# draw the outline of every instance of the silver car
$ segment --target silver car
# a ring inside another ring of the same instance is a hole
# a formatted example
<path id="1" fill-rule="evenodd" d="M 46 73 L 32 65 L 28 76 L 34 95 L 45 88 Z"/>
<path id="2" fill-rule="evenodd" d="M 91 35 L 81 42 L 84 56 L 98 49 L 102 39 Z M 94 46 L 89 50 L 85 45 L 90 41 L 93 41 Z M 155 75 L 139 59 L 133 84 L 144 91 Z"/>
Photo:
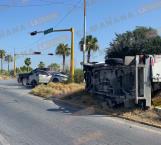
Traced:
<path id="1" fill-rule="evenodd" d="M 63 82 L 67 81 L 69 77 L 68 76 L 58 72 L 53 72 L 51 73 L 52 75 L 51 81 L 54 82 Z"/>

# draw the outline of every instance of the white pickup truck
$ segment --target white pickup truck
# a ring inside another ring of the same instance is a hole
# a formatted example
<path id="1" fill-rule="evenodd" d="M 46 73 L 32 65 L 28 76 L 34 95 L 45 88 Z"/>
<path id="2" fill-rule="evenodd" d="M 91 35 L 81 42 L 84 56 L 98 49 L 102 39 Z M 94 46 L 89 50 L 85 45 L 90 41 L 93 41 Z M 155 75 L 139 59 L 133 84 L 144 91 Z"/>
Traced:
<path id="1" fill-rule="evenodd" d="M 46 84 L 50 82 L 52 77 L 52 76 L 48 71 L 37 69 L 34 70 L 29 73 L 18 74 L 17 77 L 17 79 L 18 83 L 22 83 L 22 85 L 26 86 L 30 85 L 30 86 L 34 87 L 39 84 Z"/>

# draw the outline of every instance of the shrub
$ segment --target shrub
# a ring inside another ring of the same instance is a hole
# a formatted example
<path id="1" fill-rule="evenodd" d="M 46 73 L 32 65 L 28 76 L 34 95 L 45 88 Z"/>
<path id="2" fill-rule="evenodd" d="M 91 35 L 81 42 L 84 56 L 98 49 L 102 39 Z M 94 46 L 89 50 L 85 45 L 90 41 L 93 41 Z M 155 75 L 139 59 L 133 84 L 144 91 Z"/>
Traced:
<path id="1" fill-rule="evenodd" d="M 152 104 L 155 106 L 161 106 L 161 97 L 160 97 L 153 99 Z"/>
<path id="2" fill-rule="evenodd" d="M 64 95 L 70 94 L 84 90 L 84 85 L 82 84 L 78 84 L 72 83 L 68 84 L 60 83 L 50 83 L 47 85 L 40 85 L 35 88 L 31 91 L 31 95 L 32 94 L 43 97 L 55 96 Z"/>
<path id="3" fill-rule="evenodd" d="M 77 69 L 76 68 L 74 77 L 75 83 L 83 83 L 84 81 L 84 74 L 82 69 Z"/>

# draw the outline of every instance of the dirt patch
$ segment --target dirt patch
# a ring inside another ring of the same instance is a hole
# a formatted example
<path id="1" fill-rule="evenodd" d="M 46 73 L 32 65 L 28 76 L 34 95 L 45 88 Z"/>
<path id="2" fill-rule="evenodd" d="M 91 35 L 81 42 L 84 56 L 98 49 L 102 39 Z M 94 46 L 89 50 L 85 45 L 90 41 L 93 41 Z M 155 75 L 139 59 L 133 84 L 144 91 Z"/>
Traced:
<path id="1" fill-rule="evenodd" d="M 9 78 L 9 76 L 1 75 L 0 76 L 0 80 L 8 80 Z"/>
<path id="2" fill-rule="evenodd" d="M 144 111 L 139 109 L 132 110 L 134 111 L 127 112 L 124 112 L 119 116 L 124 117 L 131 120 L 137 121 L 142 123 L 146 123 L 147 124 L 156 126 L 161 127 L 161 119 L 154 108 Z"/>

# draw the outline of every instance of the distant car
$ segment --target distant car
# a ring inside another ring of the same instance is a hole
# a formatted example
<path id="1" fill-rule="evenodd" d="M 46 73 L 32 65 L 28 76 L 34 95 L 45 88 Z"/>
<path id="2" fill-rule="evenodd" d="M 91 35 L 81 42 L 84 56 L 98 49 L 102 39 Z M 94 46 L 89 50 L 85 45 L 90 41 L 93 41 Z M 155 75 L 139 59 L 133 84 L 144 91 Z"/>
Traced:
<path id="1" fill-rule="evenodd" d="M 52 74 L 51 82 L 63 82 L 67 81 L 69 77 L 68 76 L 68 75 L 63 74 L 59 72 L 54 72 L 50 73 Z"/>
<path id="2" fill-rule="evenodd" d="M 30 86 L 34 87 L 39 84 L 45 84 L 49 83 L 52 77 L 52 75 L 47 71 L 45 71 L 40 69 L 36 69 L 30 72 L 31 73 L 18 74 L 17 77 L 18 83 L 22 83 L 22 85 L 26 86 L 28 85 L 32 85 Z"/>

